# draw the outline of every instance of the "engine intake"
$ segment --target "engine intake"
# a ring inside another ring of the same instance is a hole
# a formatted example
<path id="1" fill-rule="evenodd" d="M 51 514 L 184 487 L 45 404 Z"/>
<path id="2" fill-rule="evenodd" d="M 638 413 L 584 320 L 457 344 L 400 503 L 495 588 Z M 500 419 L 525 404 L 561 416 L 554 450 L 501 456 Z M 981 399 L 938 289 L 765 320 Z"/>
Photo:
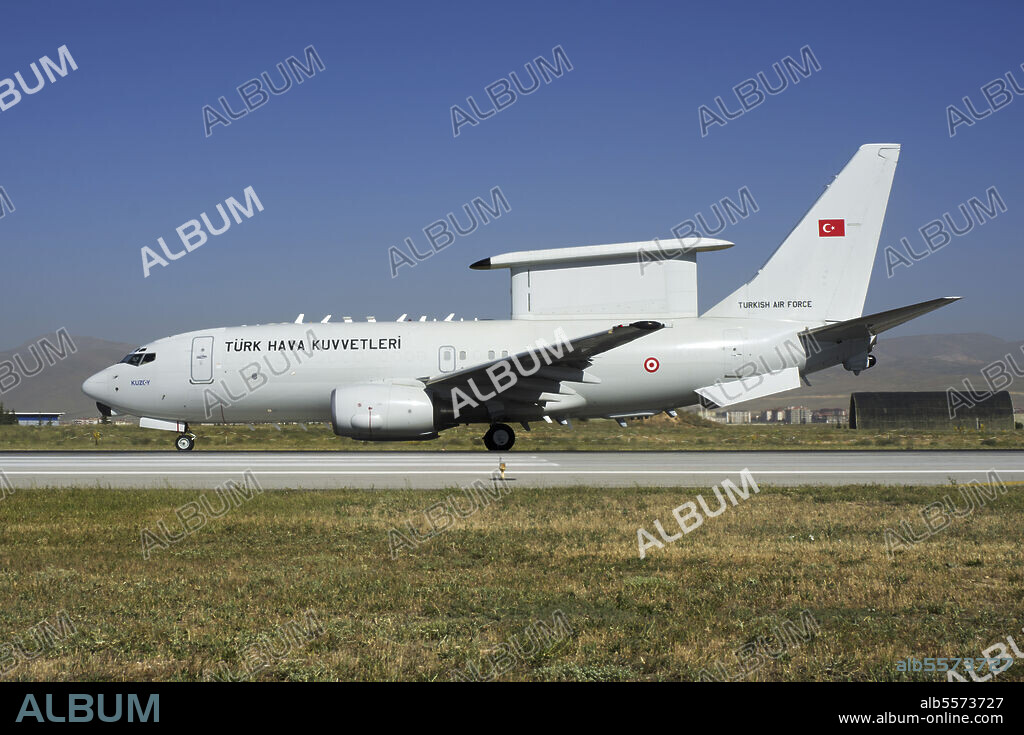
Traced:
<path id="1" fill-rule="evenodd" d="M 331 418 L 333 431 L 337 435 L 356 439 L 388 441 L 437 438 L 434 404 L 421 382 L 411 384 L 387 382 L 357 384 L 336 388 L 331 392 Z"/>

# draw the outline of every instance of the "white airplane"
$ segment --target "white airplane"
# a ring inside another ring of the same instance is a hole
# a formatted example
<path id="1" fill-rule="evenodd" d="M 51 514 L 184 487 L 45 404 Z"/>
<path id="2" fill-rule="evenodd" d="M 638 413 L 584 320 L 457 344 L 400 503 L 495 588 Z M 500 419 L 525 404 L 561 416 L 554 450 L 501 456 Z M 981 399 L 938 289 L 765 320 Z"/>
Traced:
<path id="1" fill-rule="evenodd" d="M 545 420 L 568 424 L 571 419 L 642 417 L 697 403 L 720 407 L 797 388 L 805 375 L 840 363 L 855 374 L 874 365 L 875 335 L 958 299 L 945 297 L 864 317 L 862 311 L 900 148 L 896 143 L 863 145 L 754 277 L 705 313 L 697 315 L 696 255 L 732 247 L 730 242 L 706 238 L 669 245 L 656 241 L 512 252 L 473 263 L 474 270 L 511 270 L 511 319 L 498 321 L 410 320 L 345 322 L 292 323 L 207 329 L 156 340 L 86 380 L 82 387 L 104 414 L 125 413 L 140 416 L 140 426 L 177 432 L 176 448 L 191 451 L 195 438 L 189 423 L 330 422 L 336 435 L 367 441 L 424 440 L 458 424 L 489 424 L 483 442 L 489 450 L 509 450 L 516 439 L 509 423 Z"/>

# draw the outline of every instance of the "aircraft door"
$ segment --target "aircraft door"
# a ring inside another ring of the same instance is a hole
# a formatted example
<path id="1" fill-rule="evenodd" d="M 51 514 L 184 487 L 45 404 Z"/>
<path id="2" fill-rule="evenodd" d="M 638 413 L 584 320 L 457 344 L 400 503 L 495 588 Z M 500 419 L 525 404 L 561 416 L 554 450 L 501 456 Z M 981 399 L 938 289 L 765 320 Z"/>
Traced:
<path id="1" fill-rule="evenodd" d="M 191 383 L 213 383 L 213 347 L 214 337 L 210 336 L 194 337 L 192 342 L 191 361 Z"/>
<path id="2" fill-rule="evenodd" d="M 456 349 L 452 346 L 441 346 L 439 349 L 439 368 L 441 372 L 450 372 L 455 370 L 456 362 Z"/>

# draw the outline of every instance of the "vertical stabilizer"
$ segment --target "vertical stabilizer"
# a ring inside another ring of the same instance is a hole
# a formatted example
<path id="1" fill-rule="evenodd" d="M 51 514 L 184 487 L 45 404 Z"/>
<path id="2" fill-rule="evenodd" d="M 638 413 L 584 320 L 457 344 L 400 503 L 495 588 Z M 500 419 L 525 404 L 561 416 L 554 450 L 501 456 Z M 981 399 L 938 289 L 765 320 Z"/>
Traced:
<path id="1" fill-rule="evenodd" d="M 755 276 L 729 296 L 706 312 L 704 316 L 785 319 L 804 321 L 843 321 L 861 316 L 900 149 L 899 144 L 869 144 L 862 146 Z"/>

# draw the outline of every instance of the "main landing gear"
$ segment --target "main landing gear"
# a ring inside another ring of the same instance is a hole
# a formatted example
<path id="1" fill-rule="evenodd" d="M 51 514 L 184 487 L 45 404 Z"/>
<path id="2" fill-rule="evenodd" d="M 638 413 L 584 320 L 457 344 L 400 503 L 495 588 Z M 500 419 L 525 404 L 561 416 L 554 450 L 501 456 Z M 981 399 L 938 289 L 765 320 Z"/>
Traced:
<path id="1" fill-rule="evenodd" d="M 515 442 L 515 434 L 512 428 L 505 424 L 498 423 L 492 425 L 483 438 L 484 443 L 487 449 L 493 451 L 506 451 L 512 448 Z"/>
<path id="2" fill-rule="evenodd" d="M 187 424 L 186 424 L 184 433 L 180 434 L 176 439 L 175 444 L 177 450 L 182 451 L 191 451 L 194 447 L 196 435 L 189 432 Z"/>

